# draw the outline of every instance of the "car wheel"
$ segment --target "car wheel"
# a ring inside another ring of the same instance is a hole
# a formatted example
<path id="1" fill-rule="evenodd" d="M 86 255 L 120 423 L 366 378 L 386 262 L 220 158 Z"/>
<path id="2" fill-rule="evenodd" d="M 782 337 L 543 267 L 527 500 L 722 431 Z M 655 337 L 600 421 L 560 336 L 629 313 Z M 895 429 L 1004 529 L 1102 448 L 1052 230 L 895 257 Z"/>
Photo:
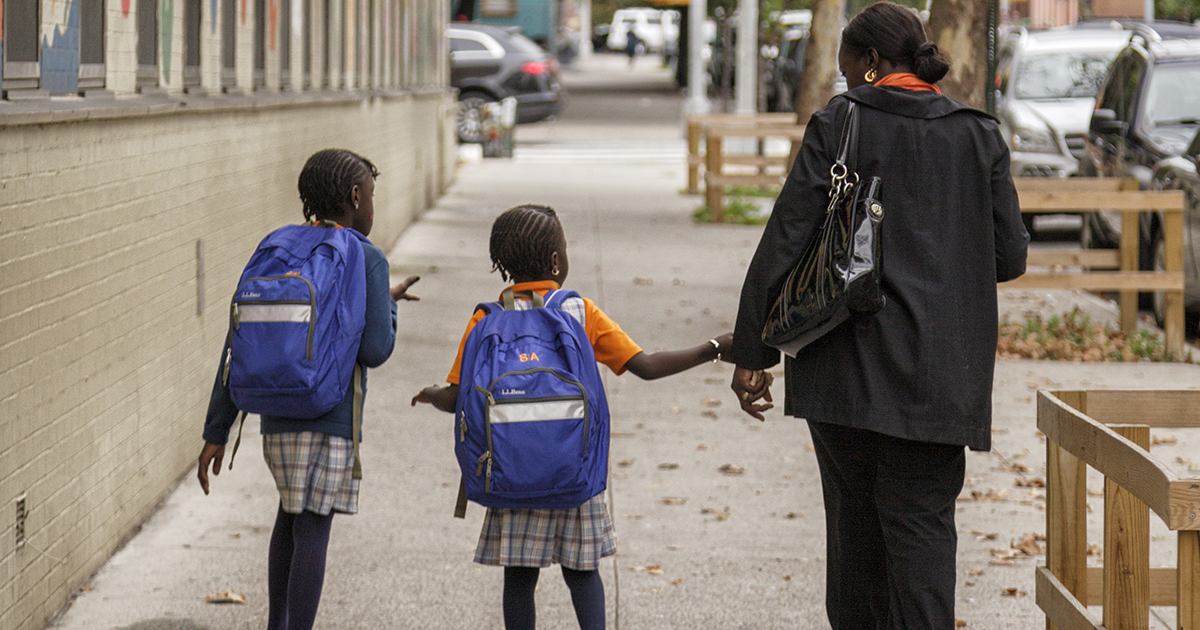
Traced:
<path id="1" fill-rule="evenodd" d="M 488 94 L 476 91 L 468 91 L 460 95 L 458 108 L 456 114 L 456 127 L 459 140 L 465 143 L 477 143 L 482 141 L 481 107 L 486 104 L 496 102 L 495 98 Z"/>

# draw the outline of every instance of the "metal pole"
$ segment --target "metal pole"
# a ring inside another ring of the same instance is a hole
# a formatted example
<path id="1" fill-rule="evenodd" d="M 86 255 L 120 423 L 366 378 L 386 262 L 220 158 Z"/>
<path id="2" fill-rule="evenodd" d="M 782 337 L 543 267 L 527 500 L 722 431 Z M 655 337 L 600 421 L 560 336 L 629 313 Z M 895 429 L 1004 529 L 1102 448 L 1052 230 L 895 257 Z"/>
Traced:
<path id="1" fill-rule="evenodd" d="M 1144 20 L 1148 23 L 1153 23 L 1155 18 L 1154 11 L 1154 0 L 1144 0 Z"/>
<path id="2" fill-rule="evenodd" d="M 738 0 L 737 60 L 735 80 L 736 84 L 736 113 L 741 114 L 753 114 L 756 110 L 758 78 L 757 74 L 759 23 L 758 0 Z"/>
<path id="3" fill-rule="evenodd" d="M 579 59 L 586 60 L 590 58 L 593 52 L 592 41 L 592 0 L 582 0 L 580 8 L 579 19 L 580 28 Z"/>
<path id="4" fill-rule="evenodd" d="M 686 109 L 688 113 L 706 113 L 710 111 L 710 106 L 707 96 L 707 79 L 703 53 L 706 42 L 704 27 L 707 15 L 707 0 L 690 0 L 688 14 L 688 24 L 680 27 L 688 29 L 688 99 Z"/>

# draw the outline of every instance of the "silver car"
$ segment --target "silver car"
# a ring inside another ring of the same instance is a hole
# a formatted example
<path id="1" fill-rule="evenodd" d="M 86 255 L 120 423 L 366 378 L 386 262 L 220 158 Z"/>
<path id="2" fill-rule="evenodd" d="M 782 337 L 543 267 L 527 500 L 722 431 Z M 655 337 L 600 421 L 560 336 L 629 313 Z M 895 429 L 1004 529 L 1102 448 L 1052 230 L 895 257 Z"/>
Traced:
<path id="1" fill-rule="evenodd" d="M 1114 23 L 1112 28 L 1091 28 L 1069 27 L 1033 32 L 1022 29 L 1009 33 L 998 56 L 996 86 L 996 113 L 1011 154 L 1012 176 L 1066 177 L 1074 174 L 1084 150 L 1084 135 L 1087 131 L 1098 88 L 1115 56 L 1129 42 L 1131 33 Z"/>

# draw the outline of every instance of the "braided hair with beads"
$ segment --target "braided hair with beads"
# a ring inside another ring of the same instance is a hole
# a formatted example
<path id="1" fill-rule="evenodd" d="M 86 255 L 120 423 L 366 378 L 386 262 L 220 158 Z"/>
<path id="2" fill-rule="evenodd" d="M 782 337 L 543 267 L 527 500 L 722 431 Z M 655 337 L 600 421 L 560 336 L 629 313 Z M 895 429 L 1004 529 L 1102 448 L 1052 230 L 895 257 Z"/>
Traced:
<path id="1" fill-rule="evenodd" d="M 505 211 L 494 221 L 490 239 L 489 249 L 494 271 L 498 271 L 506 282 L 511 278 L 525 280 L 541 278 L 550 270 L 552 254 L 565 244 L 565 236 L 556 212 L 548 206 L 532 204 L 524 204 Z"/>
<path id="2" fill-rule="evenodd" d="M 309 220 L 344 216 L 353 207 L 352 194 L 353 188 L 366 182 L 367 178 L 376 178 L 380 172 L 369 160 L 351 151 L 340 149 L 327 149 L 318 152 L 309 157 L 299 176 L 298 188 L 303 205 L 304 217 Z"/>

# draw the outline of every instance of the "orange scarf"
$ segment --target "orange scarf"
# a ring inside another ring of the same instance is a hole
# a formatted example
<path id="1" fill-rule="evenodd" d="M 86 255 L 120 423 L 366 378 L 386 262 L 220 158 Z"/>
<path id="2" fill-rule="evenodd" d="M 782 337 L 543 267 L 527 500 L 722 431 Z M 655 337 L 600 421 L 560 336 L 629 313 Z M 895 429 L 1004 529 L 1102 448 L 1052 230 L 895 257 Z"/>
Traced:
<path id="1" fill-rule="evenodd" d="M 914 91 L 931 91 L 941 95 L 941 93 L 938 87 L 922 80 L 912 73 L 891 73 L 880 78 L 873 84 L 877 86 L 892 86 Z"/>

